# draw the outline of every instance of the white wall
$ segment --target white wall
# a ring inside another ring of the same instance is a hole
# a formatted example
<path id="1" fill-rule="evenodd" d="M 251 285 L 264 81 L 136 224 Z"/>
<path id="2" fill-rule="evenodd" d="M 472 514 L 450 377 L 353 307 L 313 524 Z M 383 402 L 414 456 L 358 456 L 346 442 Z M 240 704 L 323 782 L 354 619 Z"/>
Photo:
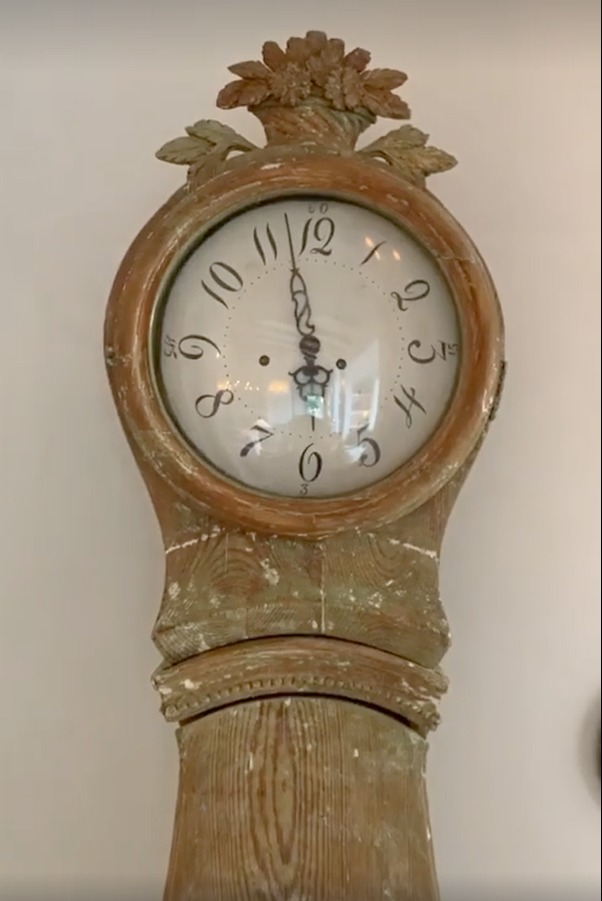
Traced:
<path id="1" fill-rule="evenodd" d="M 255 57 L 262 41 L 321 28 L 371 49 L 376 65 L 406 68 L 414 122 L 462 162 L 455 171 L 432 179 L 431 186 L 472 234 L 493 270 L 506 315 L 509 374 L 502 410 L 451 520 L 442 567 L 442 593 L 456 641 L 445 662 L 453 684 L 443 707 L 444 723 L 432 739 L 429 784 L 440 879 L 449 899 L 461 891 L 557 887 L 576 899 L 599 897 L 600 801 L 592 760 L 600 687 L 599 493 L 600 283 L 599 226 L 599 29 L 595 0 L 457 0 L 336 0 L 116 2 L 109 0 L 0 1 L 0 243 L 2 291 L 0 471 L 2 475 L 2 739 L 0 743 L 0 888 L 76 890 L 143 888 L 150 899 L 161 897 L 176 788 L 176 752 L 172 728 L 162 722 L 148 676 L 158 661 L 149 636 L 162 588 L 161 544 L 153 512 L 116 420 L 103 368 L 101 341 L 106 296 L 121 255 L 139 227 L 182 180 L 184 171 L 154 161 L 154 150 L 196 118 L 214 115 L 213 101 L 231 62 Z M 258 138 L 260 130 L 246 113 L 223 114 L 224 120 Z"/>

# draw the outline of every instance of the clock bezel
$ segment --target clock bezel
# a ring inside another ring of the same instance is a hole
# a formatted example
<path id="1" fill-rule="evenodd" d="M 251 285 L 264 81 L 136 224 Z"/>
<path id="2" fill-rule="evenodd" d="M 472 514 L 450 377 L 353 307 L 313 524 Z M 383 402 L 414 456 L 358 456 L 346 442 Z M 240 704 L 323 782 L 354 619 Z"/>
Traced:
<path id="1" fill-rule="evenodd" d="M 254 211 L 284 200 L 306 200 L 318 204 L 322 202 L 337 202 L 356 208 L 360 207 L 377 216 L 375 208 L 367 203 L 361 203 L 355 198 L 351 201 L 339 192 L 301 192 L 295 191 L 279 192 L 278 197 L 257 200 L 233 213 L 227 213 L 221 218 L 209 223 L 199 231 L 194 233 L 189 242 L 173 259 L 165 274 L 152 311 L 148 346 L 151 376 L 157 397 L 162 406 L 167 420 L 196 458 L 230 480 L 263 496 L 294 499 L 296 495 L 284 494 L 246 484 L 244 479 L 231 475 L 210 458 L 205 456 L 201 449 L 197 448 L 182 426 L 178 422 L 171 403 L 161 368 L 161 330 L 172 287 L 188 261 L 210 236 L 219 231 L 240 215 L 250 211 Z M 317 496 L 324 499 L 341 497 L 354 493 L 352 489 L 335 493 Z M 451 382 L 451 392 L 455 391 L 457 374 L 455 370 Z M 395 222 L 379 213 L 379 217 L 399 228 L 399 223 Z M 435 431 L 442 416 L 436 418 L 436 424 L 431 433 Z M 415 240 L 407 231 L 408 239 Z M 312 440 L 308 434 L 306 441 Z M 298 493 L 296 497 L 306 497 Z"/>
<path id="2" fill-rule="evenodd" d="M 467 459 L 487 425 L 494 404 L 502 369 L 503 324 L 494 285 L 473 242 L 440 202 L 427 191 L 399 178 L 387 165 L 351 157 L 285 155 L 273 163 L 243 161 L 195 189 L 182 188 L 145 224 L 123 260 L 109 299 L 105 331 L 105 356 L 116 404 L 134 450 L 191 503 L 209 511 L 214 518 L 245 528 L 271 534 L 315 538 L 358 527 L 374 528 L 404 516 L 428 500 L 449 481 Z M 397 223 L 431 254 L 450 288 L 459 322 L 462 346 L 455 388 L 445 413 L 428 440 L 416 454 L 389 475 L 357 491 L 330 498 L 287 498 L 251 489 L 224 474 L 196 454 L 167 413 L 154 372 L 152 343 L 156 315 L 168 282 L 193 245 L 220 223 L 257 204 L 305 194 L 326 196 L 360 205 Z"/>

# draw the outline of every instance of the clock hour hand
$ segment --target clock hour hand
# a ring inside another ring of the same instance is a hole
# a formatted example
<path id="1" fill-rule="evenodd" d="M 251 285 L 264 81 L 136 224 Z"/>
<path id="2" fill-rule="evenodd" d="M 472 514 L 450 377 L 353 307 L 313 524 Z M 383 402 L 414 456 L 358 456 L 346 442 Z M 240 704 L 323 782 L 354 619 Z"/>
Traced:
<path id="1" fill-rule="evenodd" d="M 296 265 L 292 270 L 289 285 L 290 293 L 295 312 L 295 322 L 298 333 L 303 337 L 313 335 L 315 331 L 315 327 L 312 322 L 312 313 L 306 284 Z"/>
<path id="2" fill-rule="evenodd" d="M 290 224 L 288 216 L 285 212 L 284 216 L 289 248 L 291 268 L 291 274 L 289 282 L 289 290 L 295 313 L 295 322 L 298 333 L 303 337 L 313 335 L 315 331 L 315 327 L 312 321 L 312 313 L 306 283 L 299 270 L 294 249 Z"/>
<path id="3" fill-rule="evenodd" d="M 291 259 L 291 275 L 289 283 L 290 296 L 294 306 L 296 327 L 300 336 L 299 349 L 305 362 L 293 372 L 289 373 L 293 379 L 300 397 L 305 401 L 307 410 L 312 417 L 312 426 L 314 425 L 316 415 L 321 415 L 325 392 L 332 372 L 316 362 L 321 345 L 315 333 L 310 302 L 306 284 L 299 270 L 295 256 L 289 220 L 286 213 L 285 220 Z"/>

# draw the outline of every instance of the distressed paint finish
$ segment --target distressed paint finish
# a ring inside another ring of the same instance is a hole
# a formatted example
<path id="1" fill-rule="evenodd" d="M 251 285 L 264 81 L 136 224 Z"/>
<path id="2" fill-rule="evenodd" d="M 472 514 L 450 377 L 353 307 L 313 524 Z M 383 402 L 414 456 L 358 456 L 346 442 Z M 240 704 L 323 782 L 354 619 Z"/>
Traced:
<path id="1" fill-rule="evenodd" d="M 359 528 L 312 542 L 237 530 L 183 506 L 177 494 L 144 467 L 164 534 L 166 573 L 164 596 L 152 636 L 165 661 L 176 663 L 207 650 L 231 643 L 271 635 L 323 635 L 364 644 L 399 655 L 425 667 L 437 666 L 450 644 L 449 628 L 439 596 L 439 554 L 448 516 L 478 448 L 466 463 L 435 497 L 412 513 L 387 526 L 372 530 Z"/>
<path id="2" fill-rule="evenodd" d="M 155 214 L 133 243 L 118 272 L 108 304 L 105 333 L 105 357 L 116 406 L 127 437 L 154 504 L 165 548 L 165 589 L 152 637 L 165 660 L 153 677 L 166 719 L 179 722 L 180 784 L 165 901 L 332 901 L 388 898 L 397 901 L 434 901 L 438 897 L 429 829 L 424 774 L 427 733 L 439 723 L 438 704 L 447 686 L 438 665 L 449 645 L 449 629 L 439 596 L 439 554 L 448 516 L 497 408 L 504 372 L 502 318 L 492 280 L 473 243 L 445 208 L 424 188 L 426 176 L 454 165 L 450 155 L 426 145 L 426 135 L 409 125 L 388 133 L 360 151 L 353 151 L 358 135 L 381 115 L 407 119 L 410 110 L 389 90 L 406 79 L 397 70 L 365 70 L 370 56 L 360 49 L 345 55 L 342 42 L 313 31 L 290 40 L 284 51 L 271 41 L 264 46 L 263 62 L 239 63 L 231 69 L 240 78 L 219 94 L 221 107 L 249 105 L 265 126 L 268 146 L 259 149 L 222 123 L 204 119 L 158 151 L 159 158 L 188 166 L 188 183 Z M 380 482 L 345 497 L 315 500 L 276 498 L 238 486 L 196 458 L 167 421 L 152 372 L 152 315 L 165 277 L 189 245 L 216 222 L 256 201 L 300 192 L 328 194 L 374 207 L 411 233 L 436 259 L 452 290 L 462 334 L 462 354 L 455 394 L 437 431 L 412 460 Z M 274 100 L 286 88 L 286 107 Z"/>
<path id="3" fill-rule="evenodd" d="M 248 702 L 228 708 L 180 727 L 178 739 L 182 763 L 172 853 L 164 901 L 232 901 L 239 898 L 254 901 L 371 901 L 378 898 L 399 901 L 434 901 L 438 896 L 434 873 L 431 839 L 423 777 L 427 742 L 413 731 L 384 713 L 339 700 L 291 697 Z"/>
<path id="4" fill-rule="evenodd" d="M 431 502 L 381 529 L 356 529 L 312 542 L 237 530 L 195 513 L 178 502 L 177 495 L 162 485 L 158 510 L 166 543 L 166 584 L 160 611 L 154 630 L 154 641 L 166 660 L 174 663 L 211 648 L 260 636 L 284 634 L 325 635 L 365 644 L 402 656 L 424 666 L 437 666 L 449 645 L 449 631 L 438 590 L 439 552 L 447 516 L 464 476 L 462 470 Z"/>

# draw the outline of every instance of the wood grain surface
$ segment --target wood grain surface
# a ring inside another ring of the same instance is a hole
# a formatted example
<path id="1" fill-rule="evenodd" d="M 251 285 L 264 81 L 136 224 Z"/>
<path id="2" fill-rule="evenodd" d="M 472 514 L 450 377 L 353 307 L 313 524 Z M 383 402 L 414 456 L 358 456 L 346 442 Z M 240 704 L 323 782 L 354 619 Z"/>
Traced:
<path id="1" fill-rule="evenodd" d="M 449 628 L 439 595 L 439 554 L 445 526 L 456 497 L 477 449 L 462 468 L 431 501 L 397 522 L 377 530 L 355 530 L 313 543 L 237 530 L 218 523 L 181 503 L 173 490 L 148 469 L 144 473 L 161 523 L 166 552 L 165 588 L 153 638 L 166 662 L 175 663 L 219 646 L 255 638 L 282 635 L 321 635 L 369 645 L 398 655 L 423 666 L 437 666 L 450 644 Z"/>
<path id="2" fill-rule="evenodd" d="M 292 697 L 250 702 L 223 709 L 182 726 L 178 734 L 181 758 L 180 783 L 172 851 L 165 901 L 353 901 L 434 901 L 438 896 L 434 873 L 429 823 L 424 787 L 425 741 L 393 717 L 353 703 L 333 699 Z"/>

